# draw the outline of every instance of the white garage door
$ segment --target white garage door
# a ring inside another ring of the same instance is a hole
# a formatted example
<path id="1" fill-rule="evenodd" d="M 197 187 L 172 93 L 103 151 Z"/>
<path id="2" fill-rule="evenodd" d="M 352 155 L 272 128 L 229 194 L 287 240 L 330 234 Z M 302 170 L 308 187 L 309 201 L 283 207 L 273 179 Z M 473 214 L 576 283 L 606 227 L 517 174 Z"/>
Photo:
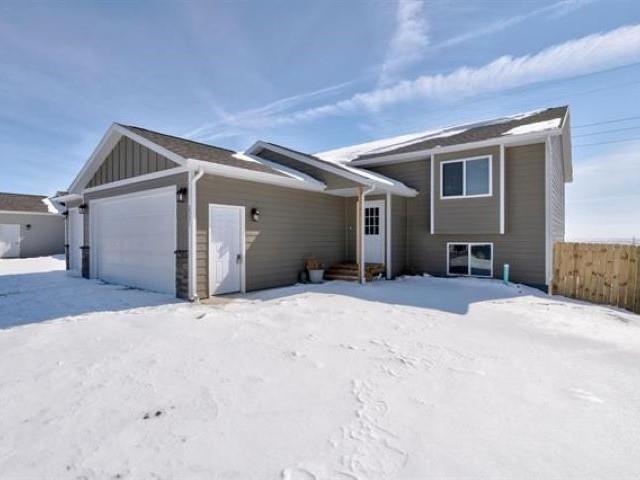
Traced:
<path id="1" fill-rule="evenodd" d="M 20 256 L 20 224 L 0 224 L 0 258 L 11 258 Z"/>
<path id="2" fill-rule="evenodd" d="M 166 293 L 175 294 L 176 205 L 175 187 L 171 187 L 94 201 L 90 204 L 92 248 L 92 258 L 95 269 L 91 275 L 105 281 Z"/>

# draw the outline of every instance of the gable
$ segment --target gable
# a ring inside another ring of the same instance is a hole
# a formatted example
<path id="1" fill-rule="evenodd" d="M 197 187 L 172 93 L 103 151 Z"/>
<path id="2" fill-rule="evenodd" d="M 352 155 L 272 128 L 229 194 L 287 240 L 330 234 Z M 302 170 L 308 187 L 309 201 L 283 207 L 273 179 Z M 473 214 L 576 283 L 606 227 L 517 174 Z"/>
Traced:
<path id="1" fill-rule="evenodd" d="M 114 147 L 104 160 L 93 176 L 85 186 L 85 188 L 89 188 L 98 186 L 113 182 L 173 168 L 178 167 L 176 163 L 131 139 L 123 135 Z"/>

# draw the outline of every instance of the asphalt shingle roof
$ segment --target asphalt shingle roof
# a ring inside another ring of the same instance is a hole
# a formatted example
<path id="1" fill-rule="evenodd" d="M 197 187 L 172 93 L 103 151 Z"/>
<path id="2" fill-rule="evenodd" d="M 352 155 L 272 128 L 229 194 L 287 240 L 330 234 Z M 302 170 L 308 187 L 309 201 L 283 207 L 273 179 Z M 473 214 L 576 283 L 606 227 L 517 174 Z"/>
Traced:
<path id="1" fill-rule="evenodd" d="M 47 198 L 46 196 L 0 192 L 0 210 L 11 211 L 16 211 L 37 212 L 46 213 L 49 211 L 47 205 L 42 201 Z"/>
<path id="2" fill-rule="evenodd" d="M 210 162 L 228 166 L 277 175 L 284 176 L 284 174 L 264 164 L 241 159 L 234 156 L 234 151 L 198 142 L 191 140 L 162 133 L 134 126 L 126 125 L 121 126 L 174 153 L 186 159 L 191 159 Z"/>

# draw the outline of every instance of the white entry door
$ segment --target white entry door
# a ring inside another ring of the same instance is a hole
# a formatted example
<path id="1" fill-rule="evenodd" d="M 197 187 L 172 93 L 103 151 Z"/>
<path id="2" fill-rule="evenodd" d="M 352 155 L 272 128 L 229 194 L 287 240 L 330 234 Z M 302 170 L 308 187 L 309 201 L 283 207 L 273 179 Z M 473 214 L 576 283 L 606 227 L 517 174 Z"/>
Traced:
<path id="1" fill-rule="evenodd" d="M 84 227 L 83 222 L 83 215 L 80 214 L 78 208 L 70 208 L 68 211 L 68 233 L 69 255 L 69 269 L 71 273 L 79 275 L 81 274 L 82 264 L 82 252 L 80 248 L 83 244 L 84 233 L 83 232 Z"/>
<path id="2" fill-rule="evenodd" d="M 176 203 L 176 187 L 168 187 L 92 201 L 89 206 L 91 224 L 92 276 L 114 283 L 175 295 Z"/>
<path id="3" fill-rule="evenodd" d="M 244 291 L 244 230 L 245 208 L 240 206 L 209 205 L 209 290 L 211 295 L 230 293 Z"/>
<path id="4" fill-rule="evenodd" d="M 0 258 L 14 258 L 20 256 L 20 224 L 0 224 Z"/>
<path id="5" fill-rule="evenodd" d="M 385 205 L 383 200 L 373 200 L 371 201 L 365 201 L 364 227 L 365 249 L 365 263 L 374 263 L 385 264 Z"/>

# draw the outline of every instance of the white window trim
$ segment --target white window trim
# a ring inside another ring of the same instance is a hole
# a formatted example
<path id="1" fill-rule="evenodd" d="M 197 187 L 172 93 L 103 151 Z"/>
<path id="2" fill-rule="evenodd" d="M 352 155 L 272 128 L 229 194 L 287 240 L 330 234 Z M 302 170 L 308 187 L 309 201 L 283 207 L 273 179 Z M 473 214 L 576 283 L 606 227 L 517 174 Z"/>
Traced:
<path id="1" fill-rule="evenodd" d="M 439 166 L 440 170 L 440 200 L 473 198 L 490 197 L 493 195 L 493 177 L 492 173 L 493 167 L 493 154 L 487 154 L 473 157 L 463 158 L 441 161 Z M 485 194 L 466 195 L 466 191 L 466 166 L 467 162 L 482 159 L 489 159 L 489 192 Z M 443 190 L 444 181 L 443 174 L 443 165 L 450 163 L 457 163 L 462 161 L 463 165 L 463 194 L 454 196 L 443 196 Z"/>
<path id="2" fill-rule="evenodd" d="M 451 276 L 454 277 L 459 276 L 466 277 L 489 278 L 493 278 L 494 270 L 493 266 L 494 262 L 494 251 L 493 242 L 446 242 L 446 270 L 447 276 Z M 483 275 L 471 275 L 471 264 L 469 260 L 468 263 L 467 274 L 453 274 L 449 273 L 449 249 L 450 245 L 466 245 L 468 249 L 468 256 L 470 256 L 472 246 L 489 245 L 491 250 L 491 272 L 489 276 Z"/>

